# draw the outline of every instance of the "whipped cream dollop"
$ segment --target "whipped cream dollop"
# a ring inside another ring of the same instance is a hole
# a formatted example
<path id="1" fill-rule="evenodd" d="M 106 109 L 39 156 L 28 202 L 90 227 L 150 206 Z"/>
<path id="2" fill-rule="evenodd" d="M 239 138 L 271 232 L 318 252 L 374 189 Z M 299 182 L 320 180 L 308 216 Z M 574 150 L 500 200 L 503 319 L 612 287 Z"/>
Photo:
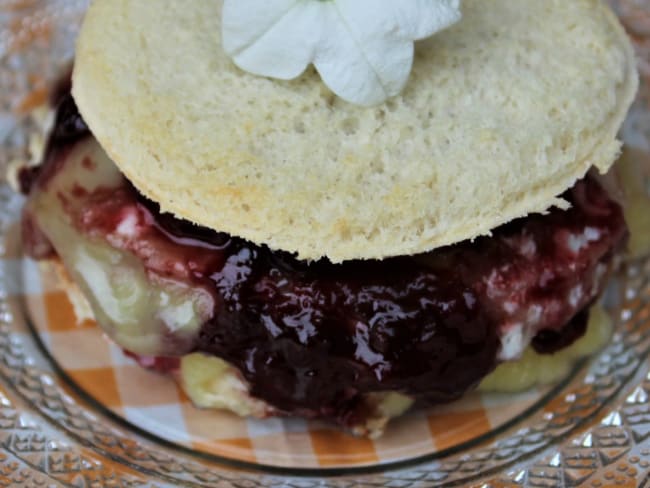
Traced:
<path id="1" fill-rule="evenodd" d="M 459 21 L 461 17 L 460 0 L 224 0 L 222 16 L 222 40 L 224 49 L 238 67 L 253 74 L 286 80 L 299 77 L 312 62 L 325 84 L 337 95 L 348 102 L 365 106 L 376 105 L 400 93 L 406 84 L 412 68 L 414 53 L 414 41 L 429 37 Z"/>

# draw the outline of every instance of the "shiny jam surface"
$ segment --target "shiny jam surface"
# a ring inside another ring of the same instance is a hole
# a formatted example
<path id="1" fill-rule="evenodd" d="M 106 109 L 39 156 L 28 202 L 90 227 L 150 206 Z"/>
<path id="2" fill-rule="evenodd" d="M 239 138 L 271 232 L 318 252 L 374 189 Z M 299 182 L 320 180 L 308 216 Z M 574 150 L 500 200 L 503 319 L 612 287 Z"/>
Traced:
<path id="1" fill-rule="evenodd" d="M 572 204 L 570 210 L 551 209 L 547 215 L 533 215 L 498 228 L 492 235 L 420 255 L 373 261 L 354 261 L 336 265 L 325 261 L 302 263 L 287 253 L 275 251 L 162 214 L 157 205 L 141 196 L 125 179 L 120 187 L 101 189 L 89 194 L 82 189 L 60 197 L 81 199 L 83 211 L 70 211 L 70 218 L 81 233 L 108 240 L 139 258 L 149 273 L 208 289 L 214 298 L 213 316 L 201 326 L 192 349 L 219 356 L 237 367 L 250 385 L 252 395 L 264 400 L 282 413 L 328 418 L 349 426 L 359 421 L 365 395 L 374 392 L 398 391 L 426 404 L 451 401 L 473 387 L 501 361 L 515 358 L 530 341 L 539 352 L 552 352 L 570 344 L 584 332 L 588 307 L 603 289 L 614 253 L 624 245 L 627 233 L 621 209 L 595 180 L 587 177 L 565 193 L 564 198 Z M 29 175 L 31 192 L 45 191 L 49 177 L 63 169 L 67 147 L 90 135 L 69 96 L 63 98 L 45 161 L 38 175 Z M 118 241 L 111 238 L 128 215 L 137 231 L 137 238 Z M 37 238 L 27 241 L 28 250 L 38 256 L 44 237 L 31 230 Z M 175 361 L 145 361 L 145 366 L 167 370 Z"/>

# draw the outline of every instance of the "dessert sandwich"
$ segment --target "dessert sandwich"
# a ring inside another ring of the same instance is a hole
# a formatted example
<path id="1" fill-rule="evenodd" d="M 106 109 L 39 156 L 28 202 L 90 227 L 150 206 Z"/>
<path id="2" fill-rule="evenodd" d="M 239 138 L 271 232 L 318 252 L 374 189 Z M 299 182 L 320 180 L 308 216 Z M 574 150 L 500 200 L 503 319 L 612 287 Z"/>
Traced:
<path id="1" fill-rule="evenodd" d="M 53 96 L 53 122 L 40 164 L 22 170 L 19 178 L 27 199 L 22 222 L 24 248 L 31 257 L 60 266 L 76 303 L 83 303 L 109 337 L 142 365 L 175 376 L 198 407 L 229 409 L 242 416 L 296 416 L 329 420 L 359 435 L 379 436 L 388 419 L 409 409 L 455 400 L 478 386 L 508 391 L 534 360 L 565 367 L 606 340 L 608 332 L 592 311 L 629 237 L 623 210 L 601 181 L 621 152 L 617 134 L 638 88 L 634 54 L 626 33 L 602 1 L 433 0 L 426 2 L 323 2 L 196 0 L 188 4 L 131 0 L 94 0 L 87 14 L 78 42 L 71 86 Z"/>

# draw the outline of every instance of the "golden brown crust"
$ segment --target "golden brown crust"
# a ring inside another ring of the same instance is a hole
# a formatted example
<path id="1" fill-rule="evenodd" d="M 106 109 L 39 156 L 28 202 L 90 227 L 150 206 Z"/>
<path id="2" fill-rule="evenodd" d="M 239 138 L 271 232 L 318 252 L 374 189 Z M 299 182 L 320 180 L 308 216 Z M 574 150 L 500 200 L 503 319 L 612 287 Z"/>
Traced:
<path id="1" fill-rule="evenodd" d="M 620 151 L 615 136 L 638 88 L 633 49 L 613 13 L 599 0 L 552 1 L 465 0 L 463 20 L 454 27 L 418 45 L 413 73 L 405 92 L 385 104 L 369 109 L 347 104 L 333 97 L 312 71 L 289 83 L 249 75 L 237 69 L 220 49 L 220 1 L 197 0 L 188 5 L 164 0 L 164 5 L 134 0 L 96 0 L 87 15 L 78 46 L 73 93 L 93 132 L 124 173 L 144 194 L 160 203 L 162 208 L 190 221 L 312 259 L 327 256 L 333 261 L 417 253 L 478 236 L 511 219 L 564 203 L 555 198 L 593 166 L 605 172 Z"/>

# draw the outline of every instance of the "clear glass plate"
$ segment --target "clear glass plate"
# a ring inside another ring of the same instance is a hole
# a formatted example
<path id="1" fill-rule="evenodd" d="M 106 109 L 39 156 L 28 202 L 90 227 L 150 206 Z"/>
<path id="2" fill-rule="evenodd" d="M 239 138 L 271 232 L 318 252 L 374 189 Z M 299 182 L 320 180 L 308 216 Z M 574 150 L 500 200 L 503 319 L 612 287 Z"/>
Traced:
<path id="1" fill-rule="evenodd" d="M 193 409 L 181 395 L 161 400 L 165 407 L 144 405 L 127 382 L 163 383 L 160 391 L 176 391 L 174 385 L 146 373 L 123 374 L 122 368 L 132 367 L 116 349 L 104 342 L 96 326 L 70 327 L 72 306 L 36 265 L 22 258 L 17 224 L 23 200 L 3 183 L 0 187 L 0 486 L 177 486 L 260 487 L 264 486 L 417 487 L 468 484 L 491 486 L 639 486 L 650 474 L 650 261 L 641 257 L 626 264 L 608 291 L 617 330 L 610 344 L 590 362 L 578 365 L 567 380 L 553 388 L 515 396 L 475 396 L 444 409 L 412 415 L 394 424 L 384 441 L 353 440 L 319 425 L 275 421 L 255 424 Z M 30 136 L 39 130 L 29 111 L 46 100 L 48 89 L 71 59 L 76 34 L 87 0 L 0 0 L 0 175 L 11 161 L 28 157 Z M 627 146 L 626 155 L 650 187 L 650 23 L 650 0 L 613 0 L 613 4 L 636 42 L 644 86 L 623 131 Z M 202 437 L 204 422 L 213 422 L 221 428 L 245 433 Z M 183 409 L 183 418 L 175 425 L 169 411 Z M 193 435 L 187 425 L 200 419 L 201 427 Z M 82 334 L 63 343 L 56 334 Z M 314 455 L 305 457 L 305 445 Z M 447 435 L 455 420 L 454 435 Z"/>

